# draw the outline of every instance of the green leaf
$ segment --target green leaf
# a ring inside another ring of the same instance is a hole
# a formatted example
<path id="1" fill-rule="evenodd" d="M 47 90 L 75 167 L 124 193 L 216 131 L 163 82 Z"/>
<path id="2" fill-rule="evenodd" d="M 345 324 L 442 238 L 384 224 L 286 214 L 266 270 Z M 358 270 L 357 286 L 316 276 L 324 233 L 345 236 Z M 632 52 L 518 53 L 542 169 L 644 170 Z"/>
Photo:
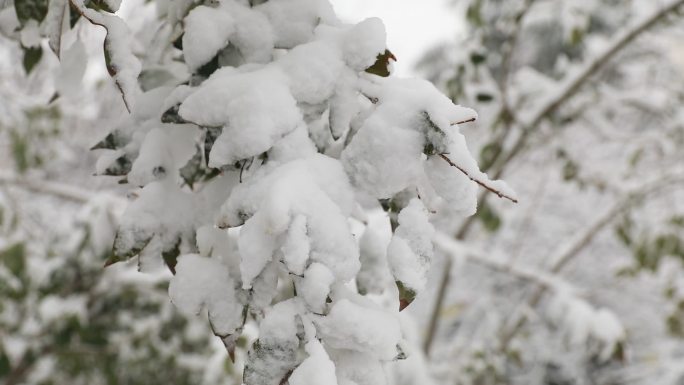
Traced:
<path id="1" fill-rule="evenodd" d="M 494 98 L 491 94 L 482 92 L 476 94 L 476 99 L 478 102 L 487 103 L 493 100 Z"/>
<path id="2" fill-rule="evenodd" d="M 495 161 L 502 149 L 500 143 L 494 142 L 490 142 L 483 147 L 480 152 L 480 169 L 484 171 L 488 170 L 493 165 Z"/>
<path id="3" fill-rule="evenodd" d="M 43 51 L 41 46 L 31 47 L 22 47 L 23 53 L 24 53 L 22 63 L 25 71 L 27 75 L 30 74 L 33 69 L 39 62 L 42 57 Z"/>
<path id="4" fill-rule="evenodd" d="M 106 1 L 102 0 L 85 0 L 84 5 L 88 8 L 98 11 L 102 11 L 110 13 L 114 13 L 115 11 L 110 8 Z"/>
<path id="5" fill-rule="evenodd" d="M 478 219 L 480 220 L 484 227 L 487 231 L 492 233 L 498 231 L 501 225 L 501 218 L 491 206 L 485 203 L 479 209 L 476 214 Z"/>
<path id="6" fill-rule="evenodd" d="M 422 133 L 424 137 L 424 146 L 423 153 L 429 156 L 433 155 L 446 153 L 448 149 L 449 139 L 446 133 L 439 128 L 431 119 L 427 111 L 422 111 L 418 120 L 416 130 Z"/>
<path id="7" fill-rule="evenodd" d="M 470 62 L 477 66 L 485 62 L 486 60 L 486 56 L 483 54 L 478 52 L 474 52 L 470 54 Z"/>
<path id="8" fill-rule="evenodd" d="M 406 286 L 400 281 L 395 281 L 397 287 L 399 292 L 399 311 L 403 310 L 408 306 L 415 300 L 417 293 L 412 289 Z"/>
<path id="9" fill-rule="evenodd" d="M 91 146 L 90 150 L 103 149 L 111 149 L 113 150 L 121 148 L 127 144 L 127 140 L 122 137 L 118 131 L 112 131 L 100 141 L 92 147 Z"/>
<path id="10" fill-rule="evenodd" d="M 132 162 L 128 155 L 124 154 L 118 158 L 109 166 L 105 170 L 104 175 L 113 176 L 120 176 L 127 175 L 131 171 L 132 167 Z"/>
<path id="11" fill-rule="evenodd" d="M 11 369 L 11 365 L 9 359 L 9 358 L 4 351 L 5 350 L 0 350 L 0 378 L 4 378 L 9 374 Z"/>
<path id="12" fill-rule="evenodd" d="M 570 40 L 570 44 L 574 46 L 581 44 L 584 37 L 584 31 L 578 28 L 574 28 L 571 33 Z"/>
<path id="13" fill-rule="evenodd" d="M 563 178 L 565 181 L 569 181 L 574 179 L 578 177 L 579 172 L 579 168 L 578 164 L 573 161 L 569 159 L 565 162 L 562 171 Z"/>
<path id="14" fill-rule="evenodd" d="M 142 229 L 134 228 L 119 228 L 116 232 L 112 253 L 105 263 L 105 267 L 119 262 L 128 260 L 141 252 L 151 241 L 154 235 L 154 234 Z"/>
<path id="15" fill-rule="evenodd" d="M 40 22 L 44 19 L 47 14 L 48 8 L 48 0 L 14 0 L 15 11 L 18 19 L 23 26 L 27 21 L 32 19 Z"/>
<path id="16" fill-rule="evenodd" d="M 172 248 L 168 250 L 162 251 L 162 257 L 165 263 L 171 272 L 175 275 L 176 272 L 175 267 L 177 264 L 177 259 L 180 254 L 180 250 L 181 238 L 178 238 L 177 242 Z"/>
<path id="17" fill-rule="evenodd" d="M 17 243 L 0 252 L 0 260 L 14 275 L 18 277 L 23 275 L 25 268 L 25 247 L 23 243 Z"/>
<path id="18" fill-rule="evenodd" d="M 178 124 L 189 123 L 181 117 L 178 113 L 180 105 L 180 103 L 171 107 L 164 112 L 161 117 L 161 122 L 164 123 Z"/>
<path id="19" fill-rule="evenodd" d="M 28 144 L 25 138 L 20 135 L 15 131 L 11 131 L 10 135 L 12 154 L 17 170 L 21 173 L 25 172 L 29 168 L 28 149 Z"/>

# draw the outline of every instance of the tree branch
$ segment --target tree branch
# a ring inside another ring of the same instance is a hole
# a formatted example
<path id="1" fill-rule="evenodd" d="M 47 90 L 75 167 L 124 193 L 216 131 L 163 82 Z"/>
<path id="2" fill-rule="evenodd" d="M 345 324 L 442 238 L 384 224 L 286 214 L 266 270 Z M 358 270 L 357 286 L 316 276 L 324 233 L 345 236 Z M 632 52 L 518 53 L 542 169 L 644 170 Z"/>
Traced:
<path id="1" fill-rule="evenodd" d="M 515 203 L 519 203 L 518 202 L 517 198 L 507 193 L 492 185 L 491 181 L 482 179 L 472 175 L 466 170 L 462 167 L 456 164 L 449 158 L 444 154 L 438 154 L 441 158 L 447 162 L 450 166 L 454 167 L 460 171 L 465 175 L 471 180 L 489 191 L 495 194 L 501 198 L 507 199 Z"/>

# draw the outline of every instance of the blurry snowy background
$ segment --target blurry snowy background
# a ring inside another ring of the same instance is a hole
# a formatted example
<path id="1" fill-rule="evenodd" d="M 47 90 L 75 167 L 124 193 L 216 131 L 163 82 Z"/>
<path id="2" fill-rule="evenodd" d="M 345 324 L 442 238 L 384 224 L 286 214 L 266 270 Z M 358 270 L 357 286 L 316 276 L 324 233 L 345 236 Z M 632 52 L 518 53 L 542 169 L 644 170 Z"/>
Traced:
<path id="1" fill-rule="evenodd" d="M 482 167 L 516 188 L 521 203 L 515 205 L 482 195 L 478 214 L 463 223 L 443 215 L 432 219 L 444 234 L 455 235 L 439 243 L 442 259 L 434 264 L 429 287 L 407 310 L 415 324 L 415 343 L 426 351 L 421 371 L 398 364 L 387 368 L 395 384 L 684 384 L 684 2 L 669 0 L 336 0 L 331 3 L 345 22 L 374 16 L 384 19 L 389 47 L 397 57 L 396 75 L 427 77 L 457 103 L 474 108 L 481 119 L 462 128 Z M 0 382 L 6 384 L 235 384 L 239 375 L 203 320 L 182 317 L 167 300 L 168 275 L 138 274 L 133 264 L 103 268 L 128 191 L 109 177 L 93 176 L 97 157 L 88 149 L 104 136 L 124 107 L 106 72 L 101 54 L 103 32 L 82 22 L 66 38 L 62 65 L 31 30 L 20 35 L 24 47 L 43 46 L 42 55 L 21 46 L 10 36 L 17 25 L 11 0 L 0 0 Z M 155 10 L 141 1 L 124 0 L 120 13 L 141 37 Z"/>

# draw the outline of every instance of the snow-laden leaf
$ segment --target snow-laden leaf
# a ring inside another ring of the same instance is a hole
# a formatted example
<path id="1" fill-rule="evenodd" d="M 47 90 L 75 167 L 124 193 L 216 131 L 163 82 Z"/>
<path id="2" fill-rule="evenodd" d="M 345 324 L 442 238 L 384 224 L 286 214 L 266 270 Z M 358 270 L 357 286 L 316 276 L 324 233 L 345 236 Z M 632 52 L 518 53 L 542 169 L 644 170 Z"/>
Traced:
<path id="1" fill-rule="evenodd" d="M 266 69 L 243 73 L 237 73 L 229 69 L 217 72 L 183 102 L 179 109 L 179 114 L 183 119 L 200 125 L 213 127 L 222 126 L 223 131 L 213 144 L 209 157 L 209 167 L 218 167 L 256 156 L 270 149 L 277 140 L 294 129 L 301 122 L 301 116 L 289 91 L 286 79 L 280 71 L 273 69 Z"/>
<path id="2" fill-rule="evenodd" d="M 72 4 L 82 16 L 86 18 L 90 23 L 104 27 L 107 32 L 104 42 L 103 49 L 106 67 L 110 75 L 114 80 L 122 95 L 124 103 L 129 112 L 132 110 L 141 91 L 137 80 L 141 70 L 141 64 L 139 59 L 133 54 L 132 49 L 133 43 L 130 32 L 125 22 L 115 15 L 95 10 L 87 7 L 82 0 L 70 0 Z"/>
<path id="3" fill-rule="evenodd" d="M 185 30 L 182 38 L 184 59 L 189 68 L 193 72 L 210 61 L 223 48 L 227 45 L 230 37 L 235 31 L 235 22 L 232 16 L 226 10 L 200 5 L 191 10 L 184 20 L 185 26 Z"/>
<path id="4" fill-rule="evenodd" d="M 176 186 L 174 181 L 164 180 L 149 183 L 138 192 L 138 198 L 130 204 L 125 213 L 118 229 L 114 245 L 113 255 L 108 264 L 128 259 L 136 255 L 140 255 L 140 265 L 144 267 L 147 259 L 162 261 L 162 253 L 172 252 L 179 247 L 182 253 L 193 249 L 195 244 L 194 235 L 194 228 L 197 215 L 197 203 L 199 198 L 182 191 Z"/>
<path id="5" fill-rule="evenodd" d="M 451 124 L 476 117 L 474 111 L 454 104 L 429 83 L 421 80 L 386 78 L 365 85 L 363 91 L 367 96 L 378 100 L 377 104 L 342 154 L 342 159 L 346 170 L 355 185 L 377 198 L 388 198 L 410 186 L 416 186 L 423 176 L 423 158 L 426 147 L 430 147 L 432 151 L 445 149 L 448 145 L 452 131 Z M 395 167 L 399 163 L 403 167 Z"/>
<path id="6" fill-rule="evenodd" d="M 427 281 L 427 276 L 433 256 L 432 238 L 434 230 L 428 219 L 426 209 L 420 200 L 414 199 L 398 214 L 398 226 L 391 240 L 387 250 L 387 255 L 390 268 L 400 290 L 400 310 L 408 306 L 419 292 L 425 288 Z"/>
<path id="7" fill-rule="evenodd" d="M 376 359 L 388 361 L 394 359 L 397 355 L 397 345 L 401 339 L 401 332 L 399 322 L 393 314 L 378 308 L 360 305 L 345 298 L 335 301 L 332 308 L 327 316 L 319 317 L 314 320 L 319 334 L 326 345 L 336 349 L 346 349 L 368 354 Z"/>
<path id="8" fill-rule="evenodd" d="M 305 158 L 266 169 L 248 182 L 238 186 L 222 208 L 219 224 L 224 227 L 235 227 L 244 224 L 240 233 L 239 246 L 243 262 L 241 266 L 243 284 L 247 289 L 251 281 L 276 254 L 284 245 L 288 254 L 290 250 L 286 243 L 287 237 L 283 238 L 297 216 L 302 215 L 306 217 L 306 226 L 310 247 L 310 257 L 312 261 L 320 262 L 331 270 L 337 279 L 345 281 L 351 279 L 358 270 L 358 250 L 350 231 L 346 216 L 350 214 L 353 206 L 352 192 L 339 163 L 334 159 L 321 155 Z"/>
<path id="9" fill-rule="evenodd" d="M 42 25 L 45 34 L 48 38 L 48 45 L 59 59 L 61 56 L 61 45 L 63 32 L 68 28 L 69 14 L 69 0 L 50 0 L 47 13 Z"/>
<path id="10" fill-rule="evenodd" d="M 332 7 L 328 1 L 324 0 L 280 0 L 276 1 L 268 1 L 255 7 L 256 10 L 265 14 L 273 28 L 273 36 L 275 36 L 275 46 L 278 48 L 292 48 L 298 45 L 311 41 L 314 37 L 314 29 L 321 23 L 330 25 L 334 25 L 339 23 Z"/>
<path id="11" fill-rule="evenodd" d="M 200 133 L 193 125 L 166 125 L 166 126 L 154 129 L 149 132 L 142 143 L 138 156 L 132 165 L 131 170 L 128 174 L 128 182 L 137 186 L 143 186 L 153 181 L 169 177 L 175 180 L 179 171 L 192 157 L 196 152 L 196 143 Z"/>
<path id="12" fill-rule="evenodd" d="M 356 279 L 357 287 L 360 294 L 380 294 L 386 287 L 391 278 L 387 262 L 387 242 L 380 236 L 379 231 L 373 228 L 368 225 L 360 240 L 360 257 L 361 267 Z"/>
<path id="13" fill-rule="evenodd" d="M 169 287 L 169 294 L 173 303 L 182 311 L 194 315 L 199 314 L 202 308 L 206 307 L 212 328 L 217 335 L 224 336 L 231 335 L 244 324 L 243 305 L 238 302 L 234 288 L 234 283 L 226 266 L 216 259 L 209 258 L 191 254 L 179 257 L 175 275 L 171 280 Z"/>
<path id="14" fill-rule="evenodd" d="M 297 352 L 300 348 L 301 341 L 298 336 L 303 328 L 300 314 L 301 308 L 295 300 L 289 300 L 278 304 L 268 311 L 260 326 L 260 336 L 253 344 L 249 350 L 244 372 L 243 381 L 245 385 L 279 385 L 285 382 L 288 376 L 299 363 Z"/>
<path id="15" fill-rule="evenodd" d="M 288 381 L 290 385 L 337 385 L 335 365 L 331 360 L 324 348 L 318 340 L 314 339 L 305 345 L 305 349 L 308 356 L 293 372 Z"/>
<path id="16" fill-rule="evenodd" d="M 297 295 L 302 298 L 308 309 L 312 312 L 318 314 L 323 313 L 326 305 L 326 301 L 330 292 L 331 286 L 334 282 L 335 278 L 331 271 L 324 265 L 314 261 L 307 269 L 304 273 L 304 277 L 296 281 L 296 285 Z"/>

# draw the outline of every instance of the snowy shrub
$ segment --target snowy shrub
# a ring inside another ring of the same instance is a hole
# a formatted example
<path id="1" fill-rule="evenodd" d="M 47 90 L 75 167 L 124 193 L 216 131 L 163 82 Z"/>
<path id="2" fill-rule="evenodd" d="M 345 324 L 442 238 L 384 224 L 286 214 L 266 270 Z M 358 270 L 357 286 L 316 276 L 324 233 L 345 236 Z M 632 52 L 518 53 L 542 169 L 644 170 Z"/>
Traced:
<path id="1" fill-rule="evenodd" d="M 121 93 L 127 110 L 112 131 L 92 148 L 102 152 L 96 167 L 98 174 L 116 176 L 135 189 L 116 235 L 110 264 L 137 257 L 140 269 L 148 272 L 165 264 L 175 275 L 168 290 L 172 301 L 180 310 L 194 315 L 205 311 L 212 329 L 232 355 L 245 326 L 254 325 L 259 330 L 247 353 L 243 378 L 244 384 L 353 384 L 378 383 L 383 363 L 405 358 L 408 352 L 398 315 L 425 286 L 433 252 L 430 213 L 442 210 L 469 216 L 476 210 L 476 183 L 514 202 L 515 194 L 502 182 L 489 180 L 470 154 L 458 125 L 477 119 L 475 111 L 454 104 L 427 81 L 390 77 L 393 56 L 386 45 L 384 24 L 375 17 L 350 26 L 339 21 L 327 0 L 213 1 L 158 1 L 154 38 L 136 40 L 121 19 L 111 12 L 118 8 L 118 1 L 52 0 L 40 31 L 50 37 L 50 46 L 58 55 L 61 30 L 68 27 L 69 12 L 107 30 L 103 51 L 107 68 Z M 393 234 L 387 248 L 370 239 L 362 248 L 352 229 L 364 225 L 364 211 L 383 209 L 389 213 Z M 393 296 L 392 306 L 361 293 L 383 293 Z M 380 285 L 391 275 L 397 285 Z"/>

